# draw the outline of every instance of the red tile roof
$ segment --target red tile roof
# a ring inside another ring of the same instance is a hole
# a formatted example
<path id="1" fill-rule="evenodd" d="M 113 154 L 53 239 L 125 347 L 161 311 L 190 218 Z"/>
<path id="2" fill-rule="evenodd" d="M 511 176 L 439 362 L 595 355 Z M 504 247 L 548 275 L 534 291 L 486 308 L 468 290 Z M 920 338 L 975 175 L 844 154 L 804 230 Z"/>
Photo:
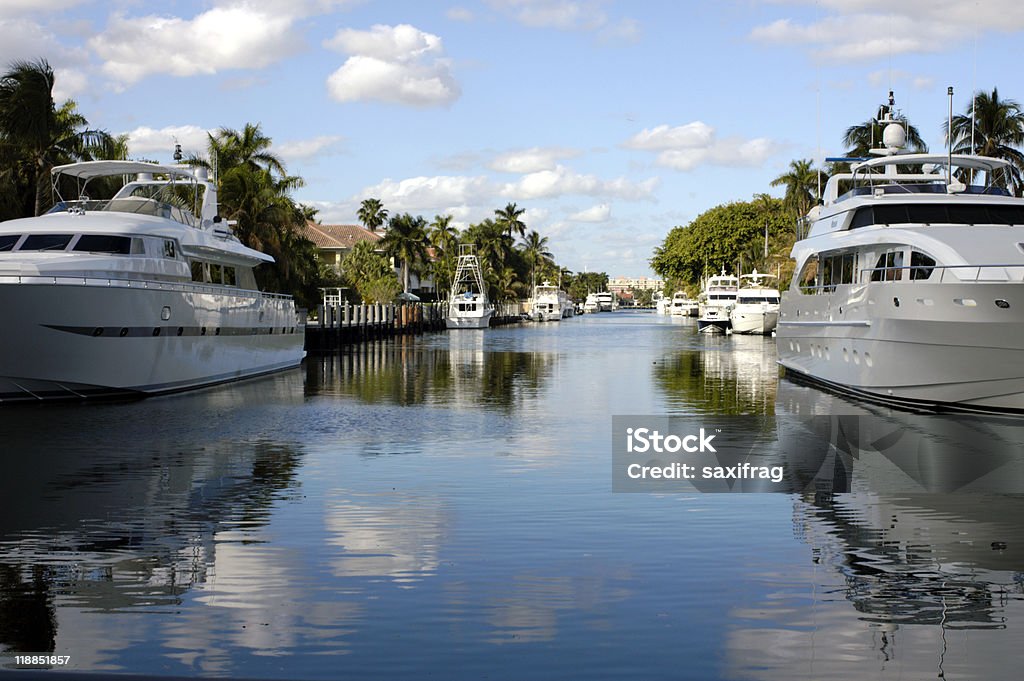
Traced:
<path id="1" fill-rule="evenodd" d="M 315 243 L 318 248 L 331 250 L 346 249 L 351 249 L 355 243 L 362 241 L 379 242 L 383 234 L 372 232 L 359 225 L 325 225 L 307 221 L 305 228 L 305 236 Z"/>

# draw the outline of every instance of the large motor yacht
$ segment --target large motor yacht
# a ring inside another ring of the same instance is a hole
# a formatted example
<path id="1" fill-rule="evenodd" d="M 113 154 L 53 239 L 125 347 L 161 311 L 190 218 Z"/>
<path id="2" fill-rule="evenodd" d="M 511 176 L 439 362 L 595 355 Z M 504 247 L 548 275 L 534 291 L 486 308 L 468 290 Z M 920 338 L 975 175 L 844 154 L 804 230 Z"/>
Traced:
<path id="1" fill-rule="evenodd" d="M 54 188 L 74 197 L 60 200 L 46 215 L 0 222 L 0 306 L 4 311 L 4 331 L 0 336 L 0 400 L 33 400 L 125 394 L 151 394 L 188 389 L 298 366 L 303 356 L 304 331 L 291 297 L 258 291 L 253 268 L 274 258 L 242 245 L 218 214 L 215 186 L 204 170 L 129 161 L 91 161 L 53 168 Z M 88 199 L 89 182 L 112 177 L 124 185 L 108 200 Z"/>
<path id="2" fill-rule="evenodd" d="M 777 337 L 779 362 L 790 372 L 870 399 L 943 409 L 1024 412 L 1024 200 L 1010 195 L 1002 185 L 1007 163 L 999 159 L 966 155 L 905 153 L 906 124 L 890 107 L 883 107 L 878 121 L 884 125 L 883 148 L 872 151 L 877 157 L 853 163 L 850 172 L 832 176 L 827 183 L 822 204 L 809 214 L 810 232 L 792 248 L 797 267 L 790 288 L 783 295 Z"/>

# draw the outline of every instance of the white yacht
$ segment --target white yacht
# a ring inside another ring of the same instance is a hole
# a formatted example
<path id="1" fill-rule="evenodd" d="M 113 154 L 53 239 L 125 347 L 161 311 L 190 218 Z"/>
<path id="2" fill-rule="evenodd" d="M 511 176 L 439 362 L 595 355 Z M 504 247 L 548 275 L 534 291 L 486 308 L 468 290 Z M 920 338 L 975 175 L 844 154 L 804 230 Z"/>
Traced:
<path id="1" fill-rule="evenodd" d="M 46 215 L 0 222 L 0 306 L 4 311 L 4 329 L 0 337 L 0 400 L 35 400 L 171 392 L 249 377 L 296 366 L 304 356 L 304 328 L 291 297 L 258 291 L 253 268 L 274 258 L 242 245 L 218 214 L 215 186 L 204 170 L 129 161 L 91 161 L 53 168 L 54 190 L 77 188 L 69 200 L 61 199 Z M 90 180 L 133 177 L 108 201 L 87 198 Z"/>
<path id="2" fill-rule="evenodd" d="M 671 300 L 666 298 L 662 291 L 657 291 L 652 294 L 652 302 L 654 305 L 657 314 L 670 314 Z"/>
<path id="3" fill-rule="evenodd" d="M 583 313 L 594 313 L 601 312 L 602 310 L 601 304 L 596 293 L 591 293 L 587 295 L 583 308 Z"/>
<path id="4" fill-rule="evenodd" d="M 698 330 L 703 333 L 725 333 L 731 330 L 730 313 L 736 301 L 739 281 L 736 276 L 726 274 L 723 267 L 721 275 L 713 275 L 707 279 L 704 288 L 699 297 Z"/>
<path id="5" fill-rule="evenodd" d="M 669 313 L 673 316 L 687 316 L 685 317 L 697 316 L 699 306 L 697 301 L 690 299 L 688 295 L 682 291 L 677 291 L 672 298 L 669 309 Z"/>
<path id="6" fill-rule="evenodd" d="M 536 321 L 559 321 L 566 316 L 565 308 L 568 303 L 568 299 L 564 291 L 549 282 L 546 281 L 542 284 L 535 286 L 531 302 L 531 317 Z"/>
<path id="7" fill-rule="evenodd" d="M 777 340 L 779 361 L 786 370 L 844 391 L 873 399 L 943 409 L 1024 412 L 1024 200 L 1011 196 L 997 184 L 1008 163 L 988 157 L 904 153 L 904 122 L 887 106 L 879 117 L 884 128 L 884 149 L 873 150 L 877 157 L 852 164 L 851 171 L 828 179 L 821 206 L 809 214 L 810 232 L 792 248 L 797 267 L 789 290 L 783 294 Z"/>
<path id="8" fill-rule="evenodd" d="M 735 305 L 730 312 L 731 329 L 733 333 L 767 335 L 774 332 L 778 322 L 780 303 L 780 292 L 775 288 L 767 285 L 767 280 L 777 278 L 773 275 L 760 273 L 755 269 L 751 274 L 741 275 L 741 286 L 738 291 Z"/>
<path id="9" fill-rule="evenodd" d="M 596 294 L 598 304 L 600 307 L 600 311 L 612 311 L 617 308 L 617 302 L 612 292 L 608 291 L 603 291 Z"/>
<path id="10" fill-rule="evenodd" d="M 494 309 L 489 303 L 479 260 L 475 253 L 475 245 L 463 244 L 459 246 L 459 259 L 449 300 L 445 326 L 449 329 L 458 329 L 462 328 L 481 329 L 488 328 Z"/>

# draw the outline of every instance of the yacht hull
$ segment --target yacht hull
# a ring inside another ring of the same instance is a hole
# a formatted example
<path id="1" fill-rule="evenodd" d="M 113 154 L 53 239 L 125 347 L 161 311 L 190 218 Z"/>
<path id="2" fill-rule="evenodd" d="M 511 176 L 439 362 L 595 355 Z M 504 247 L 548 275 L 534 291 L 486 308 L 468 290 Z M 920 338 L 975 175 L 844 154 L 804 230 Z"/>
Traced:
<path id="1" fill-rule="evenodd" d="M 777 310 L 742 310 L 737 308 L 733 310 L 730 316 L 731 328 L 734 333 L 767 335 L 775 331 L 778 321 L 779 314 Z"/>
<path id="2" fill-rule="evenodd" d="M 784 295 L 777 337 L 779 362 L 788 371 L 849 393 L 882 401 L 945 409 L 973 411 L 1024 411 L 1024 285 L 1013 283 L 929 284 L 917 282 L 911 288 L 902 283 L 839 286 L 835 293 L 824 295 L 800 295 L 791 291 Z"/>
<path id="3" fill-rule="evenodd" d="M 168 283 L 104 280 L 78 284 L 58 283 L 51 276 L 48 283 L 0 283 L 0 307 L 5 313 L 4 333 L 0 335 L 0 401 L 35 400 L 130 394 L 146 395 L 191 389 L 250 377 L 297 366 L 303 358 L 304 330 L 297 320 L 291 298 L 218 287 Z"/>
<path id="4" fill-rule="evenodd" d="M 490 324 L 491 312 L 489 311 L 484 316 L 448 316 L 446 319 L 446 329 L 484 329 L 488 328 Z"/>

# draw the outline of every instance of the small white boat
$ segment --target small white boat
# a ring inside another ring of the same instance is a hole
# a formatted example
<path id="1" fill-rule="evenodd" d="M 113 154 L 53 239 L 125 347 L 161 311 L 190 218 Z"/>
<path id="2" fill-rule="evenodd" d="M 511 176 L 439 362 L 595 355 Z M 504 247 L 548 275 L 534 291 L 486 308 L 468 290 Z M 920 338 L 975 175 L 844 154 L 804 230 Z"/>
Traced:
<path id="1" fill-rule="evenodd" d="M 304 356 L 304 321 L 298 319 L 292 297 L 259 291 L 253 268 L 274 258 L 242 245 L 218 213 L 216 185 L 204 169 L 130 161 L 92 161 L 53 167 L 54 190 L 75 186 L 76 191 L 40 217 L 11 220 L 0 224 L 0 307 L 4 312 L 3 332 L 0 336 L 0 401 L 53 399 L 128 394 L 146 395 L 196 388 L 298 366 Z M 86 193 L 94 179 L 133 177 L 109 200 L 90 199 Z"/>
<path id="2" fill-rule="evenodd" d="M 670 314 L 674 316 L 697 316 L 698 308 L 698 302 L 689 298 L 689 297 L 684 291 L 678 291 L 673 296 L 670 306 Z"/>
<path id="3" fill-rule="evenodd" d="M 661 291 L 655 291 L 652 296 L 652 302 L 654 305 L 657 314 L 669 314 L 670 312 L 671 300 L 666 298 Z"/>
<path id="4" fill-rule="evenodd" d="M 565 307 L 568 303 L 568 299 L 564 291 L 549 282 L 545 282 L 534 287 L 533 295 L 531 300 L 530 317 L 535 321 L 559 321 L 566 316 Z"/>
<path id="5" fill-rule="evenodd" d="M 721 274 L 712 276 L 708 278 L 700 295 L 698 321 L 698 330 L 703 333 L 719 334 L 731 331 L 730 313 L 736 301 L 739 281 L 737 277 L 725 274 L 724 267 Z"/>
<path id="6" fill-rule="evenodd" d="M 758 273 L 755 269 L 751 274 L 741 275 L 741 280 L 745 280 L 745 285 L 741 286 L 737 294 L 736 302 L 730 313 L 731 328 L 733 333 L 769 335 L 775 331 L 778 322 L 780 303 L 780 293 L 777 289 L 764 285 L 768 279 L 775 279 L 774 275 Z"/>
<path id="7" fill-rule="evenodd" d="M 448 310 L 446 316 L 446 328 L 451 329 L 487 329 L 494 312 L 493 306 L 489 303 L 478 257 L 475 253 L 475 245 L 462 243 L 459 247 L 459 257 L 456 273 L 448 303 Z"/>

